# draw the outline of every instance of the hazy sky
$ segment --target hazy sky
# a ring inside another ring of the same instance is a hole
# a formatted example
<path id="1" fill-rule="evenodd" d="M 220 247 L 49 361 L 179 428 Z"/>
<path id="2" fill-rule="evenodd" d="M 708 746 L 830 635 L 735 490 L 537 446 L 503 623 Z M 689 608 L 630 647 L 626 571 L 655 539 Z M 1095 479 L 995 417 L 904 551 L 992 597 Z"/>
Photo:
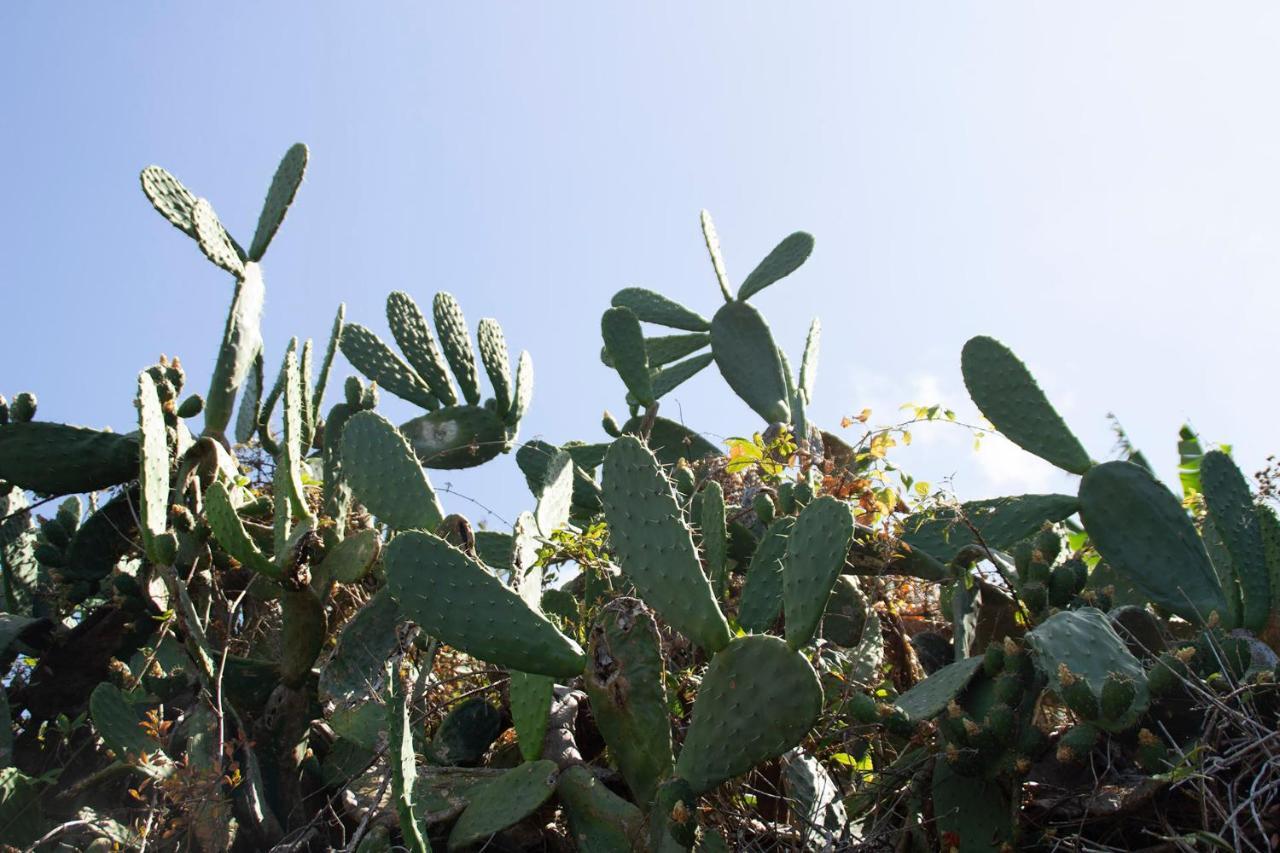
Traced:
<path id="1" fill-rule="evenodd" d="M 825 323 L 815 418 L 829 427 L 867 405 L 886 423 L 902 401 L 943 402 L 972 417 L 959 373 L 959 348 L 971 334 L 994 334 L 1023 356 L 1095 459 L 1111 454 L 1110 410 L 1172 483 L 1176 428 L 1189 417 L 1209 441 L 1233 442 L 1247 472 L 1279 448 L 1275 380 L 1280 269 L 1279 8 L 1271 4 L 1089 3 L 492 4 L 492 3 L 5 4 L 0 11 L 0 169 L 0 280 L 6 356 L 0 364 L 0 393 L 35 390 L 43 418 L 131 430 L 134 375 L 161 352 L 181 355 L 197 391 L 205 389 L 232 282 L 152 211 L 136 185 L 140 168 L 159 162 L 212 202 L 229 229 L 247 243 L 276 160 L 294 140 L 311 145 L 309 177 L 266 262 L 268 361 L 277 365 L 289 335 L 323 337 L 339 300 L 351 319 L 385 332 L 384 295 L 405 288 L 425 304 L 438 289 L 456 293 L 470 319 L 499 318 L 513 347 L 531 350 L 538 382 L 522 438 L 601 440 L 600 410 L 623 410 L 621 381 L 599 363 L 599 317 L 614 290 L 633 284 L 655 288 L 708 315 L 720 300 L 697 226 L 700 207 L 715 214 L 730 274 L 739 280 L 785 234 L 803 228 L 818 246 L 803 270 L 754 299 L 795 362 L 812 315 Z M 952 476 L 960 496 L 1075 489 L 1070 479 L 1016 449 L 991 444 L 975 455 L 960 430 L 918 430 L 908 464 L 920 479 Z M 679 389 L 663 412 L 717 436 L 748 433 L 760 424 L 710 370 Z M 473 472 L 432 474 L 510 518 L 530 502 L 511 456 Z M 408 418 L 412 409 L 384 394 L 391 417 Z M 448 509 L 484 516 L 458 497 L 445 497 Z"/>

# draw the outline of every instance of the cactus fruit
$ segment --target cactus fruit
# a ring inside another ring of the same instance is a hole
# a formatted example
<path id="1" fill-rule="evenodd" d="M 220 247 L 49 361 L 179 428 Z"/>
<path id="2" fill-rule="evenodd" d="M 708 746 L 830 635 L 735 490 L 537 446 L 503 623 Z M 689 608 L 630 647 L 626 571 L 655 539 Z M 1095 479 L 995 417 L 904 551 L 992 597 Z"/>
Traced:
<path id="1" fill-rule="evenodd" d="M 971 398 L 985 417 L 1004 435 L 1022 448 L 1071 473 L 1085 474 L 1092 465 L 1087 453 L 1053 408 L 1024 364 L 1003 344 L 989 337 L 979 336 L 969 340 L 962 350 L 962 374 Z"/>
<path id="2" fill-rule="evenodd" d="M 816 674 L 803 656 L 789 649 L 781 639 L 768 636 L 737 637 L 712 659 L 695 702 L 691 722 L 675 768 L 675 775 L 687 782 L 695 793 L 704 792 L 795 746 L 815 722 L 822 708 L 822 691 Z"/>
<path id="3" fill-rule="evenodd" d="M 1101 737 L 1101 733 L 1098 727 L 1090 723 L 1086 722 L 1076 725 L 1065 732 L 1059 740 L 1056 755 L 1058 761 L 1064 763 L 1083 763 L 1098 743 Z"/>
<path id="4" fill-rule="evenodd" d="M 613 442 L 605 458 L 603 469 L 604 508 L 613 546 L 623 570 L 644 599 L 675 628 L 711 653 L 724 649 L 730 637 L 728 626 L 716 603 L 710 584 L 703 574 L 689 530 L 683 525 L 676 498 L 655 456 L 634 437 L 626 436 Z"/>
<path id="5" fill-rule="evenodd" d="M 576 642 L 560 633 L 544 616 L 534 610 L 473 559 L 432 534 L 413 531 L 398 535 L 384 550 L 384 562 L 389 588 L 400 603 L 404 616 L 416 622 L 433 636 L 479 658 L 528 673 L 568 679 L 581 673 L 586 658 Z"/>
<path id="6" fill-rule="evenodd" d="M 1104 559 L 1153 602 L 1197 624 L 1204 624 L 1214 613 L 1225 614 L 1227 606 L 1219 581 L 1201 540 L 1180 501 L 1145 470 L 1129 462 L 1109 462 L 1092 468 L 1083 478 L 1080 489 L 1081 516 L 1092 541 Z"/>

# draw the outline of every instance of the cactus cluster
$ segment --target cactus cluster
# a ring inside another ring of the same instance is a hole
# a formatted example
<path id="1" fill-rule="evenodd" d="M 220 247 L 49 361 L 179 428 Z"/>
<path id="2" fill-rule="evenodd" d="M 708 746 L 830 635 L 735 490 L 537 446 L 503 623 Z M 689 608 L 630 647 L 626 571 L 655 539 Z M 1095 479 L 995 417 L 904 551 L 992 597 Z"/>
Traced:
<path id="1" fill-rule="evenodd" d="M 160 167 L 144 169 L 141 186 L 153 206 L 235 282 L 207 394 L 190 394 L 181 362 L 163 357 L 135 378 L 136 429 L 121 433 L 38 421 L 33 393 L 0 400 L 0 645 L 10 673 L 0 703 L 0 839 L 27 846 L 53 828 L 87 849 L 262 850 L 285 844 L 360 850 L 527 849 L 635 850 L 842 849 L 889 840 L 900 849 L 990 850 L 1059 842 L 1027 815 L 1039 781 L 1118 772 L 1169 795 L 1208 748 L 1201 708 L 1247 709 L 1264 726 L 1276 724 L 1280 520 L 1255 498 L 1229 454 L 1182 435 L 1183 498 L 1159 484 L 1140 456 L 1095 464 L 1015 355 L 991 337 L 970 340 L 960 358 L 966 386 L 985 417 L 1012 441 L 1082 479 L 1077 494 L 1020 495 L 958 504 L 876 502 L 877 456 L 811 424 L 821 326 L 813 320 L 795 373 L 751 297 L 800 268 L 814 247 L 806 233 L 789 235 L 733 290 L 712 219 L 703 212 L 702 231 L 723 303 L 709 319 L 647 288 L 621 289 L 601 316 L 602 359 L 624 386 L 628 419 L 602 418 L 608 442 L 517 440 L 532 394 L 531 358 L 522 352 L 514 370 L 501 326 L 486 318 L 472 330 L 452 294 L 436 293 L 430 319 L 407 292 L 386 298 L 391 345 L 338 309 L 321 354 L 309 339 L 287 341 L 271 378 L 259 325 L 265 296 L 261 263 L 300 187 L 309 152 L 298 144 L 281 161 L 246 251 L 208 205 Z M 667 395 L 711 364 L 762 424 L 746 461 L 658 411 Z M 528 508 L 502 529 L 474 526 L 440 498 L 427 471 L 484 465 L 511 451 L 531 494 Z M 399 426 L 378 411 L 385 390 L 424 410 Z M 339 353 L 354 369 L 336 403 L 324 404 Z M 56 777 L 67 793 L 39 794 Z"/>

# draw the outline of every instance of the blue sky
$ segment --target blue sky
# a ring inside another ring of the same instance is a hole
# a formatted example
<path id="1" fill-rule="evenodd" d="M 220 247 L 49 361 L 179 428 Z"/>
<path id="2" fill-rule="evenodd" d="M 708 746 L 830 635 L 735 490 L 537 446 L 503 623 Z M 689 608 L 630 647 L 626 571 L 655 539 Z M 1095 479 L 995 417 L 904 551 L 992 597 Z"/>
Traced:
<path id="1" fill-rule="evenodd" d="M 353 319 L 382 331 L 385 293 L 405 288 L 425 304 L 438 289 L 458 295 L 470 321 L 496 316 L 513 348 L 532 351 L 538 383 L 522 438 L 601 440 L 600 410 L 622 410 L 621 382 L 598 362 L 600 314 L 619 287 L 651 286 L 707 314 L 720 300 L 696 223 L 703 206 L 715 215 L 731 276 L 740 278 L 785 234 L 803 228 L 818 238 L 809 264 L 755 299 L 795 360 L 811 315 L 822 316 L 825 332 L 814 417 L 829 426 L 868 405 L 886 423 L 902 401 L 942 402 L 971 417 L 959 373 L 959 348 L 971 334 L 994 334 L 1025 358 L 1095 459 L 1110 454 L 1109 410 L 1172 482 L 1176 428 L 1189 417 L 1209 440 L 1232 442 L 1247 472 L 1275 450 L 1280 193 L 1278 8 L 1262 4 L 551 4 L 279 3 L 6 4 L 0 11 L 1 137 L 0 247 L 6 346 L 0 393 L 36 390 L 43 418 L 131 429 L 133 376 L 161 352 L 181 355 L 197 391 L 205 388 L 232 283 L 152 211 L 136 186 L 140 168 L 159 162 L 212 202 L 229 229 L 247 241 L 277 159 L 294 140 L 311 145 L 309 178 L 266 260 L 268 359 L 277 363 L 289 335 L 323 337 L 339 300 Z M 975 455 L 959 430 L 919 430 L 906 462 L 920 479 L 949 477 L 962 497 L 1074 488 L 1071 478 L 996 442 Z M 681 388 L 663 410 L 715 435 L 744 434 L 759 424 L 711 370 Z M 510 518 L 529 502 L 511 456 L 476 471 L 433 475 Z M 384 394 L 392 417 L 414 413 Z M 485 515 L 453 496 L 448 508 Z"/>

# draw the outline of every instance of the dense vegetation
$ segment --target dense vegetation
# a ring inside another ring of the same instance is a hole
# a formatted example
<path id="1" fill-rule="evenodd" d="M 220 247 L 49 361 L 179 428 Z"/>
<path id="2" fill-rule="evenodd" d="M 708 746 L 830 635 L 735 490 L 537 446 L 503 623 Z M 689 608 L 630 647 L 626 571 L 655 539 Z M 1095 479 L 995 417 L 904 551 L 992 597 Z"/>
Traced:
<path id="1" fill-rule="evenodd" d="M 607 441 L 517 441 L 533 392 L 532 359 L 522 352 L 514 369 L 498 322 L 469 327 L 453 295 L 435 294 L 430 321 L 409 294 L 393 292 L 385 305 L 393 346 L 339 311 L 323 354 L 293 339 L 270 378 L 260 327 L 263 258 L 300 186 L 309 152 L 298 144 L 281 161 L 247 250 L 224 229 L 210 206 L 158 166 L 142 171 L 142 188 L 156 209 L 236 281 L 209 390 L 192 395 L 180 361 L 163 358 L 137 375 L 138 430 L 124 435 L 41 421 L 31 393 L 0 401 L 0 655 L 0 843 L 14 850 L 376 850 L 1073 849 L 1266 849 L 1280 832 L 1276 654 L 1280 633 L 1280 535 L 1269 474 L 1251 485 L 1223 449 L 1205 451 L 1190 429 L 1180 434 L 1180 496 L 1157 481 L 1142 454 L 1123 444 L 1121 461 L 1094 462 L 1011 351 L 990 337 L 973 337 L 960 356 L 966 387 L 990 425 L 1032 454 L 1081 477 L 1079 492 L 958 503 L 892 465 L 892 449 L 918 420 L 966 430 L 938 406 L 848 442 L 808 420 L 819 359 L 816 320 L 794 371 L 750 297 L 800 268 L 814 246 L 809 234 L 789 235 L 733 291 L 707 214 L 703 229 L 723 299 L 710 319 L 649 289 L 621 289 L 602 316 L 603 358 L 625 385 L 627 420 L 602 419 Z M 425 470 L 478 466 L 512 452 L 532 495 L 511 531 L 479 529 L 441 504 Z M 759 431 L 721 447 L 658 412 L 663 396 L 711 365 L 760 419 Z M 380 391 L 408 400 L 423 413 L 398 427 L 377 412 Z M 337 351 L 356 369 L 336 403 L 326 391 Z"/>

